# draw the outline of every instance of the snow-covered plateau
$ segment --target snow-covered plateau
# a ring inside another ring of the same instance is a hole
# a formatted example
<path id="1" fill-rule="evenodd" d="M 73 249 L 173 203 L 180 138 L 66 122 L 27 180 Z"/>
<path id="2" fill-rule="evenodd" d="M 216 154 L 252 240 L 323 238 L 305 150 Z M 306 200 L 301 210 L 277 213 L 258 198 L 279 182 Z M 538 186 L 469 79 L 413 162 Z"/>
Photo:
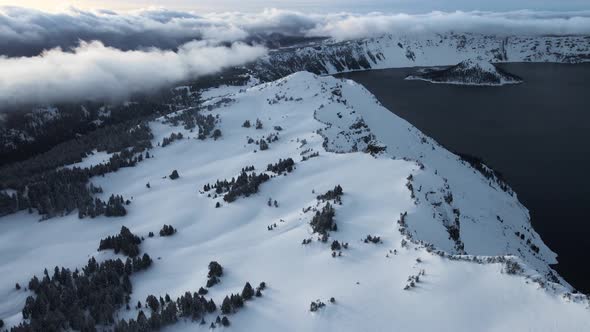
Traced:
<path id="1" fill-rule="evenodd" d="M 239 312 L 228 315 L 231 325 L 222 329 L 241 331 L 590 331 L 590 315 L 587 296 L 576 293 L 549 265 L 557 262 L 555 255 L 532 228 L 528 212 L 511 189 L 480 164 L 479 171 L 382 106 L 368 91 L 354 82 L 300 72 L 276 81 L 240 90 L 231 88 L 207 92 L 203 113 L 214 115 L 222 135 L 218 139 L 198 140 L 194 132 L 170 125 L 162 118 L 150 123 L 154 138 L 149 160 L 90 180 L 105 191 L 97 196 L 104 200 L 114 193 L 131 199 L 125 218 L 100 217 L 79 219 L 76 213 L 39 222 L 40 216 L 25 211 L 0 218 L 0 317 L 8 327 L 19 324 L 23 319 L 21 311 L 32 291 L 15 290 L 15 282 L 25 286 L 33 275 L 43 276 L 43 268 L 63 267 L 82 268 L 91 256 L 99 261 L 122 256 L 110 250 L 97 252 L 101 238 L 117 234 L 123 225 L 144 239 L 139 248 L 155 260 L 149 269 L 132 274 L 133 290 L 130 303 L 144 302 L 149 294 L 177 298 L 187 291 L 196 292 L 207 280 L 207 266 L 212 260 L 221 263 L 224 272 L 220 283 L 210 288 L 208 294 L 219 306 L 227 294 L 241 292 L 245 282 L 267 284 L 262 296 L 249 301 Z M 228 202 L 205 187 L 219 180 L 236 178 L 244 167 L 250 172 L 270 175 L 255 194 Z M 323 243 L 321 234 L 314 233 L 310 222 L 328 203 L 335 209 L 334 226 L 326 232 L 330 238 Z M 207 330 L 220 311 L 205 316 L 206 326 L 185 318 L 165 329 L 172 331 Z M 267 166 L 289 158 L 295 162 L 291 172 L 276 172 Z M 170 237 L 148 237 L 149 232 L 157 232 L 165 223 L 178 230 Z M 343 191 L 341 197 L 329 201 L 317 197 L 340 185 Z M 137 318 L 138 310 L 133 305 L 128 311 L 121 307 L 118 318 Z M 158 142 L 180 131 L 184 137 L 162 147 Z M 99 162 L 100 158 L 93 156 L 77 166 Z M 180 178 L 172 180 L 167 176 L 177 169 Z M 326 304 L 310 311 L 311 302 Z M 253 126 L 242 126 L 247 119 Z"/>

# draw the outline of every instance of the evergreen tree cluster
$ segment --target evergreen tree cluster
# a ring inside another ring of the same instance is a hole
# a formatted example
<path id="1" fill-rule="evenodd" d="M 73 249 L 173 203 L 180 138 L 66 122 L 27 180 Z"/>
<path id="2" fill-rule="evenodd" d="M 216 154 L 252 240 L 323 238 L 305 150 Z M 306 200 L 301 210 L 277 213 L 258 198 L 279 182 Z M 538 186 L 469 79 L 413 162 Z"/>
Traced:
<path id="1" fill-rule="evenodd" d="M 263 125 L 260 119 L 257 119 L 256 121 L 255 128 L 259 130 L 259 129 L 263 129 Z"/>
<path id="2" fill-rule="evenodd" d="M 368 236 L 364 239 L 364 243 L 372 243 L 377 244 L 381 243 L 381 238 L 379 236 L 375 236 L 367 235 Z"/>
<path id="3" fill-rule="evenodd" d="M 68 269 L 55 267 L 52 277 L 45 269 L 44 276 L 40 279 L 35 276 L 29 281 L 29 289 L 36 294 L 27 298 L 22 313 L 23 317 L 26 321 L 17 326 L 12 328 L 11 332 L 32 331 L 60 331 L 67 330 L 96 331 L 96 325 L 110 325 L 114 323 L 114 315 L 123 305 L 129 302 L 132 286 L 129 278 L 131 274 L 147 269 L 152 263 L 152 259 L 145 253 L 141 258 L 128 259 L 124 264 L 120 259 L 114 260 L 109 260 L 99 263 L 93 258 L 89 259 L 88 264 L 80 271 L 76 270 L 72 272 Z"/>
<path id="4" fill-rule="evenodd" d="M 218 180 L 215 184 L 211 185 L 207 184 L 202 188 L 206 193 L 214 188 L 217 195 L 225 194 L 223 197 L 224 201 L 231 203 L 241 196 L 249 197 L 249 196 L 258 192 L 260 184 L 270 180 L 270 175 L 263 173 L 259 175 L 253 172 L 248 174 L 246 170 L 251 168 L 244 168 L 237 178 L 232 178 L 231 181 L 225 180 Z"/>
<path id="5" fill-rule="evenodd" d="M 161 237 L 174 235 L 177 231 L 172 225 L 163 225 L 162 229 L 158 232 Z"/>
<path id="6" fill-rule="evenodd" d="M 327 203 L 320 211 L 316 211 L 316 213 L 312 219 L 310 223 L 314 233 L 317 233 L 323 235 L 327 235 L 329 231 L 337 231 L 337 226 L 334 220 L 335 212 L 334 208 L 332 207 L 330 203 Z"/>
<path id="7" fill-rule="evenodd" d="M 111 195 L 107 204 L 106 203 L 105 212 L 105 216 L 110 217 L 125 216 L 126 214 L 126 210 L 124 206 L 125 205 L 130 203 L 129 201 L 125 202 L 122 196 L 118 195 Z"/>
<path id="8" fill-rule="evenodd" d="M 242 123 L 242 127 L 246 128 L 250 128 L 251 126 L 251 124 L 249 120 L 245 120 L 243 124 Z"/>
<path id="9" fill-rule="evenodd" d="M 321 201 L 328 201 L 332 200 L 336 203 L 341 203 L 341 196 L 343 195 L 343 191 L 342 186 L 338 185 L 333 188 L 335 189 L 330 190 L 323 194 L 317 196 L 317 199 Z"/>
<path id="10" fill-rule="evenodd" d="M 0 192 L 0 216 L 9 214 L 28 209 L 30 213 L 34 208 L 46 219 L 57 216 L 69 214 L 78 208 L 80 219 L 87 216 L 94 217 L 104 214 L 108 216 L 121 216 L 126 214 L 124 206 L 128 203 L 120 196 L 112 196 L 106 203 L 92 195 L 102 192 L 102 188 L 94 186 L 88 182 L 92 174 L 93 169 L 84 168 L 61 169 L 30 178 L 31 182 L 10 195 Z"/>
<path id="11" fill-rule="evenodd" d="M 31 178 L 66 165 L 80 162 L 94 150 L 110 153 L 115 153 L 131 147 L 131 152 L 135 154 L 150 148 L 153 136 L 148 125 L 140 121 L 131 121 L 126 123 L 100 128 L 87 134 L 57 145 L 51 149 L 32 158 L 1 167 L 0 172 L 0 188 L 8 188 L 17 189 L 29 183 Z"/>
<path id="12" fill-rule="evenodd" d="M 252 299 L 255 297 L 262 297 L 262 292 L 266 287 L 265 282 L 261 282 L 259 286 L 254 290 L 248 281 L 242 290 L 241 294 L 231 294 L 225 297 L 222 303 L 220 308 L 222 313 L 226 315 L 235 313 L 244 306 L 244 302 Z"/>
<path id="13" fill-rule="evenodd" d="M 325 307 L 325 303 L 321 301 L 318 298 L 318 300 L 311 302 L 310 307 L 310 312 L 315 312 L 324 307 Z"/>
<path id="14" fill-rule="evenodd" d="M 130 257 L 134 257 L 138 256 L 140 252 L 139 245 L 142 241 L 139 237 L 135 235 L 126 227 L 122 226 L 119 234 L 115 236 L 109 236 L 105 239 L 101 239 L 100 244 L 98 249 L 99 251 L 111 249 L 117 254 L 121 252 L 125 255 Z"/>
<path id="15" fill-rule="evenodd" d="M 16 191 L 10 195 L 5 192 L 0 192 L 0 216 L 9 214 L 28 209 L 37 209 L 40 214 L 47 218 L 68 214 L 78 208 L 80 218 L 88 216 L 93 217 L 108 213 L 108 216 L 118 216 L 123 215 L 123 204 L 119 204 L 118 199 L 106 203 L 93 198 L 93 194 L 102 192 L 101 188 L 88 183 L 91 177 L 113 172 L 123 167 L 132 167 L 143 160 L 142 151 L 151 147 L 150 140 L 152 136 L 148 126 L 139 124 L 130 128 L 123 126 L 117 130 L 101 130 L 101 134 L 89 135 L 99 140 L 93 143 L 87 142 L 87 137 L 82 137 L 78 140 L 60 144 L 53 149 L 28 160 L 7 166 L 0 169 L 0 189 L 9 188 Z M 59 168 L 66 163 L 78 162 L 94 148 L 106 150 L 117 148 L 124 149 L 119 153 L 113 153 L 108 162 L 84 168 L 75 167 L 71 168 Z M 103 136 L 108 133 L 113 134 L 113 137 Z M 64 150 L 72 147 L 72 151 Z M 118 138 L 120 142 L 115 143 Z"/>
<path id="16" fill-rule="evenodd" d="M 258 192 L 260 184 L 270 180 L 270 176 L 264 173 L 257 175 L 255 172 L 249 175 L 244 172 L 239 175 L 235 182 L 232 183 L 227 193 L 223 197 L 224 201 L 229 202 L 235 201 L 238 197 L 243 196 L 247 197 Z"/>
<path id="17" fill-rule="evenodd" d="M 144 307 L 139 302 L 137 307 L 139 311 L 136 319 L 125 320 L 121 320 L 114 325 L 114 332 L 141 332 L 158 331 L 162 328 L 169 326 L 175 323 L 180 319 L 185 318 L 194 321 L 199 321 L 201 326 L 206 324 L 205 317 L 217 311 L 217 306 L 213 300 L 205 298 L 201 293 L 202 287 L 198 293 L 186 292 L 174 301 L 167 294 L 164 298 L 151 295 L 147 296 Z M 254 291 L 249 283 L 245 284 L 242 294 L 232 294 L 224 298 L 223 303 L 220 308 L 222 314 L 227 315 L 234 313 L 244 306 L 244 302 L 253 298 L 262 296 L 261 292 L 265 286 L 264 282 Z M 210 328 L 215 328 L 219 326 L 229 327 L 230 323 L 228 316 L 218 317 L 210 324 Z M 149 310 L 150 314 L 149 319 L 143 309 Z"/>
<path id="18" fill-rule="evenodd" d="M 100 215 L 104 215 L 108 217 L 118 217 L 125 216 L 127 212 L 124 206 L 130 204 L 130 201 L 124 201 L 123 197 L 119 195 L 111 195 L 109 199 L 106 203 L 98 198 L 92 199 L 92 197 L 87 198 L 86 204 L 78 205 L 79 212 L 78 213 L 79 218 L 81 219 L 87 216 L 94 218 Z"/>
<path id="19" fill-rule="evenodd" d="M 208 266 L 209 270 L 208 275 L 208 279 L 206 285 L 207 288 L 213 287 L 215 285 L 220 282 L 220 279 L 223 274 L 223 269 L 221 265 L 217 262 L 215 261 L 211 261 Z"/>
<path id="20" fill-rule="evenodd" d="M 319 152 L 315 151 L 317 152 L 314 152 L 308 155 L 303 155 L 302 157 L 302 161 L 306 161 L 313 158 L 318 157 L 319 157 Z"/>
<path id="21" fill-rule="evenodd" d="M 185 292 L 185 294 L 173 301 L 168 294 L 165 298 L 160 297 L 159 300 L 153 295 L 149 295 L 146 299 L 146 303 L 145 308 L 151 312 L 148 318 L 143 309 L 139 311 L 136 319 L 125 320 L 121 320 L 114 325 L 114 332 L 141 332 L 158 331 L 163 328 L 175 324 L 180 318 L 186 318 L 194 320 L 201 319 L 201 324 L 205 324 L 204 318 L 206 314 L 215 312 L 218 308 L 212 299 L 207 300 L 205 297 L 196 293 Z M 141 303 L 138 303 L 138 309 L 142 308 Z"/>
<path id="22" fill-rule="evenodd" d="M 209 314 L 216 312 L 217 306 L 213 300 L 203 297 L 209 292 L 202 287 L 196 292 L 186 292 L 175 300 L 172 300 L 168 294 L 163 298 L 152 295 L 148 295 L 145 301 L 145 306 L 138 302 L 136 308 L 140 309 L 138 313 L 137 319 L 121 320 L 115 324 L 114 332 L 129 332 L 157 331 L 162 328 L 176 323 L 179 319 L 184 318 L 194 321 L 200 321 L 201 326 L 206 324 L 205 318 Z M 266 284 L 262 281 L 255 291 L 248 281 L 240 294 L 231 294 L 225 297 L 220 307 L 222 314 L 226 315 L 234 313 L 244 306 L 244 302 L 254 298 L 262 296 L 262 291 L 266 288 Z M 217 278 L 221 277 L 223 273 L 223 269 L 219 263 L 212 261 L 209 265 L 208 278 Z M 225 316 L 222 318 L 217 316 L 216 320 L 210 324 L 210 328 L 214 328 L 219 325 L 228 327 L 230 324 L 229 319 Z M 142 308 L 151 311 L 149 319 Z"/>
<path id="23" fill-rule="evenodd" d="M 279 175 L 281 175 L 286 172 L 288 173 L 292 172 L 294 167 L 295 163 L 292 158 L 288 158 L 284 160 L 280 158 L 277 163 L 273 164 L 268 164 L 267 169 L 267 171 L 271 171 Z"/>
<path id="24" fill-rule="evenodd" d="M 161 142 L 161 147 L 165 147 L 177 140 L 182 140 L 184 137 L 182 133 L 178 132 L 179 133 L 173 133 L 168 137 L 164 137 L 162 143 Z"/>
<path id="25" fill-rule="evenodd" d="M 198 128 L 198 138 L 202 140 L 212 136 L 213 131 L 214 132 L 216 124 L 216 118 L 210 114 L 206 115 L 202 115 L 199 108 L 194 107 L 190 109 L 170 116 L 171 115 L 166 116 L 165 123 L 169 123 L 175 126 L 183 125 L 184 129 L 193 131 L 191 130 Z"/>

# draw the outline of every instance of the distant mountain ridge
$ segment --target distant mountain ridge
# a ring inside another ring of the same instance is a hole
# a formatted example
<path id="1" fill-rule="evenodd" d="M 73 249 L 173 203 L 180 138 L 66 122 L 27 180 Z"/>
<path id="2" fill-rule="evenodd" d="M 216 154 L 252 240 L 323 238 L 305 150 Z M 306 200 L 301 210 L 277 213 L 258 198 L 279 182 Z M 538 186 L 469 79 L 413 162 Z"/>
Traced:
<path id="1" fill-rule="evenodd" d="M 426 66 L 451 66 L 468 59 L 478 58 L 490 62 L 541 62 L 578 63 L 590 61 L 590 36 L 501 37 L 495 35 L 447 33 L 449 34 L 423 34 L 412 36 L 398 36 L 390 34 L 379 37 L 340 42 L 328 40 L 303 47 L 276 50 L 254 63 L 251 67 L 256 76 L 265 80 L 276 79 L 295 71 L 304 70 L 320 74 L 332 74 L 360 70 Z"/>

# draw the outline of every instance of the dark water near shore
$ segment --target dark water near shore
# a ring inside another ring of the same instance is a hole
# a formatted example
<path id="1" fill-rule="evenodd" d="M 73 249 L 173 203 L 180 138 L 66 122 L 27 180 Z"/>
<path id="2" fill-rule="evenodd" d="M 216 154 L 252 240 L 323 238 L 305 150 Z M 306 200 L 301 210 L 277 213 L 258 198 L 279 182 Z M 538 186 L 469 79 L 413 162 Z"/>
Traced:
<path id="1" fill-rule="evenodd" d="M 355 80 L 376 95 L 383 105 L 421 130 L 452 151 L 479 156 L 490 166 L 501 173 L 517 193 L 521 201 L 530 211 L 533 225 L 548 246 L 559 255 L 556 269 L 569 282 L 584 293 L 590 293 L 590 263 L 587 257 L 590 252 L 590 113 L 590 64 L 545 64 L 515 63 L 500 65 L 504 69 L 523 78 L 524 84 L 499 87 L 475 87 L 431 84 L 420 81 L 403 81 L 404 76 L 414 72 L 412 68 L 380 70 L 343 74 L 338 76 Z"/>

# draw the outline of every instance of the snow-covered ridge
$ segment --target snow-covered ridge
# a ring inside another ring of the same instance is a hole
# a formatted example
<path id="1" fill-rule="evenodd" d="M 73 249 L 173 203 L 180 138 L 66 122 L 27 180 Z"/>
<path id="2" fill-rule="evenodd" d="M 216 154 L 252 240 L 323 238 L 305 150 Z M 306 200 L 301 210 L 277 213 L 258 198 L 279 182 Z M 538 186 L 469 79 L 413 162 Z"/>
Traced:
<path id="1" fill-rule="evenodd" d="M 406 77 L 406 80 L 422 80 L 435 83 L 462 85 L 489 86 L 497 86 L 522 83 L 522 79 L 515 75 L 509 73 L 498 68 L 494 65 L 486 61 L 479 59 L 469 59 L 463 61 L 456 65 L 445 69 L 423 69 L 420 73 Z"/>
<path id="2" fill-rule="evenodd" d="M 132 277 L 133 289 L 131 303 L 144 302 L 148 294 L 169 294 L 173 298 L 204 285 L 209 261 L 216 260 L 225 267 L 222 282 L 208 291 L 218 305 L 226 294 L 240 291 L 245 280 L 264 281 L 269 285 L 263 296 L 230 317 L 232 331 L 267 331 L 337 330 L 342 331 L 437 330 L 472 331 L 475 323 L 482 330 L 584 331 L 590 327 L 586 298 L 570 294 L 571 288 L 548 267 L 557 259 L 530 225 L 528 212 L 510 189 L 486 177 L 379 104 L 369 92 L 357 83 L 299 72 L 283 79 L 242 90 L 210 91 L 204 110 L 218 118 L 222 136 L 216 140 L 197 140 L 197 133 L 158 120 L 151 123 L 155 146 L 172 133 L 182 132 L 184 139 L 150 150 L 152 157 L 132 167 L 91 180 L 104 189 L 101 199 L 117 192 L 133 199 L 126 217 L 118 219 L 98 218 L 79 220 L 75 214 L 38 223 L 38 216 L 23 212 L 0 219 L 0 316 L 10 327 L 22 319 L 20 312 L 30 292 L 14 289 L 15 281 L 24 286 L 30 277 L 54 266 L 81 267 L 92 255 L 102 260 L 118 256 L 110 251 L 96 252 L 100 239 L 118 233 L 122 224 L 145 239 L 140 249 L 155 258 L 153 267 Z M 203 192 L 202 187 L 219 179 L 232 179 L 245 167 L 253 165 L 258 173 L 266 171 L 268 165 L 286 157 L 295 160 L 294 170 L 286 176 L 276 176 L 261 185 L 258 193 L 229 203 Z M 334 203 L 337 231 L 332 231 L 328 242 L 319 241 L 309 224 L 317 210 L 326 204 L 316 197 L 338 185 L 343 186 L 342 205 Z M 163 224 L 171 224 L 179 231 L 170 238 L 147 238 L 148 232 L 160 229 Z M 172 326 L 170 330 L 206 330 L 208 326 L 187 320 Z M 248 141 L 278 135 L 265 151 Z M 331 241 L 350 243 L 340 256 L 332 257 Z M 328 305 L 310 313 L 310 302 L 320 299 Z M 136 308 L 119 312 L 120 318 L 137 317 Z M 243 127 L 245 119 L 254 123 L 259 118 L 263 128 Z M 165 176 L 176 169 L 181 177 L 173 181 Z M 377 243 L 363 241 L 368 235 L 380 237 Z M 266 205 L 270 197 L 279 207 Z M 206 317 L 209 323 L 216 315 Z M 436 250 L 445 252 L 444 258 Z"/>
<path id="3" fill-rule="evenodd" d="M 423 33 L 409 36 L 390 34 L 375 38 L 369 38 L 343 42 L 325 41 L 317 45 L 279 50 L 272 52 L 255 63 L 253 73 L 263 78 L 277 78 L 299 70 L 305 70 L 320 74 L 330 74 L 358 70 L 426 66 L 451 66 L 467 59 L 478 58 L 490 62 L 547 62 L 574 63 L 590 61 L 590 36 L 548 36 L 544 37 L 534 36 L 520 36 L 504 37 L 492 35 L 450 33 L 444 34 L 431 34 Z"/>

